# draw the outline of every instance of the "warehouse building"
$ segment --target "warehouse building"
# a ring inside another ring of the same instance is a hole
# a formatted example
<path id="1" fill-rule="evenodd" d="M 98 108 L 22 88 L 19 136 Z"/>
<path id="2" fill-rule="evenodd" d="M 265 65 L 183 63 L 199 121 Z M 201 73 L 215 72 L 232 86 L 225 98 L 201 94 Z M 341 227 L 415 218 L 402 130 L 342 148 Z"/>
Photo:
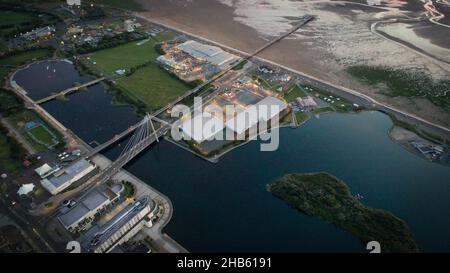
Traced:
<path id="1" fill-rule="evenodd" d="M 244 134 L 247 130 L 257 125 L 260 121 L 268 122 L 280 113 L 287 108 L 286 103 L 276 98 L 271 96 L 267 96 L 255 104 L 247 106 L 244 111 L 239 112 L 236 116 L 226 121 L 226 127 L 234 132 L 238 135 Z"/>
<path id="2" fill-rule="evenodd" d="M 181 125 L 183 133 L 187 139 L 191 139 L 200 144 L 206 140 L 211 139 L 218 133 L 223 131 L 224 125 L 222 121 L 211 114 L 207 112 L 203 112 L 195 115 L 194 117 L 187 120 Z"/>
<path id="3" fill-rule="evenodd" d="M 126 242 L 138 233 L 144 226 L 151 227 L 153 218 L 157 208 L 157 206 L 149 196 L 143 196 L 135 202 L 127 206 L 116 215 L 108 222 L 102 226 L 96 225 L 91 228 L 81 239 L 81 244 L 84 249 L 89 252 L 100 253 L 105 253 L 109 252 L 118 246 Z"/>
<path id="4" fill-rule="evenodd" d="M 207 45 L 191 40 L 176 46 L 181 50 L 195 58 L 203 60 L 215 65 L 216 65 L 222 69 L 226 69 L 233 63 L 239 59 L 239 57 L 224 51 L 221 48 L 214 46 Z"/>
<path id="5" fill-rule="evenodd" d="M 55 195 L 66 189 L 68 187 L 94 170 L 95 166 L 85 159 L 80 159 L 82 160 L 77 161 L 71 165 L 53 174 L 49 177 L 42 180 L 41 181 L 42 186 L 52 194 Z"/>
<path id="6" fill-rule="evenodd" d="M 73 207 L 69 208 L 61 215 L 58 218 L 61 224 L 70 232 L 77 232 L 81 230 L 89 228 L 92 221 L 96 215 L 112 204 L 119 200 L 120 194 L 124 191 L 124 186 L 121 184 L 115 184 L 110 187 L 103 185 L 96 187 L 78 201 Z"/>

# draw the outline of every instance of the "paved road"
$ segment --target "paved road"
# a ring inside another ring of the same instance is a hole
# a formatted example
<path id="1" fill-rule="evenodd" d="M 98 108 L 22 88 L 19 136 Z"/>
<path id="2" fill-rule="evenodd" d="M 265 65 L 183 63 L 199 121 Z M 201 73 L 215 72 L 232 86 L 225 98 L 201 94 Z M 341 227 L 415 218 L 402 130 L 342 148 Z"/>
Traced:
<path id="1" fill-rule="evenodd" d="M 47 253 L 51 252 L 55 252 L 55 250 L 48 241 L 49 240 L 42 235 L 47 233 L 28 215 L 25 209 L 23 209 L 17 201 L 13 199 L 11 194 L 8 196 L 2 195 L 0 199 L 0 205 L 3 209 L 3 212 L 10 218 L 20 226 L 33 241 L 36 246 L 38 247 L 38 251 Z M 12 204 L 13 202 L 17 203 L 13 206 Z"/>

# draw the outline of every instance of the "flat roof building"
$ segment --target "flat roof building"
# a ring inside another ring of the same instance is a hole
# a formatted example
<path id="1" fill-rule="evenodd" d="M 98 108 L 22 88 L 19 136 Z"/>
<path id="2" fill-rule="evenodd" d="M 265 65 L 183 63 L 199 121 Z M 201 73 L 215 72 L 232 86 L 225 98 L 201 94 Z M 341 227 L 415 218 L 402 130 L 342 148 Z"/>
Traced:
<path id="1" fill-rule="evenodd" d="M 49 165 L 46 163 L 40 167 L 36 169 L 35 168 L 35 172 L 42 178 L 45 178 L 46 175 L 54 169 Z"/>
<path id="2" fill-rule="evenodd" d="M 224 51 L 220 48 L 216 46 L 212 46 L 200 43 L 196 41 L 191 40 L 176 46 L 181 50 L 198 59 L 204 60 L 210 63 L 219 66 L 222 70 L 228 66 L 232 63 L 239 59 L 239 57 Z"/>
<path id="3" fill-rule="evenodd" d="M 41 38 L 46 36 L 50 36 L 51 34 L 55 32 L 55 28 L 50 26 L 45 26 L 47 27 L 43 27 L 33 30 L 22 35 L 22 37 L 29 40 L 33 40 Z"/>
<path id="4" fill-rule="evenodd" d="M 42 186 L 52 194 L 55 195 L 59 193 L 80 179 L 94 170 L 95 166 L 85 159 L 82 159 L 77 161 L 71 165 L 59 171 L 54 173 L 51 177 L 41 180 Z"/>
<path id="5" fill-rule="evenodd" d="M 154 216 L 157 206 L 149 196 L 144 196 L 126 207 L 105 224 L 101 226 L 95 225 L 80 239 L 83 248 L 89 252 L 100 253 L 105 253 L 109 252 L 117 246 L 126 242 L 139 232 L 144 226 L 144 225 L 151 226 L 151 219 Z"/>
<path id="6" fill-rule="evenodd" d="M 317 107 L 317 103 L 315 101 L 313 97 L 309 96 L 305 97 L 299 97 L 296 99 L 298 103 L 299 103 L 301 107 Z"/>
<path id="7" fill-rule="evenodd" d="M 182 124 L 182 130 L 185 135 L 186 136 L 191 139 L 198 143 L 201 143 L 206 140 L 210 139 L 220 132 L 224 130 L 224 125 L 222 121 L 210 113 L 206 112 L 202 112 L 195 115 L 194 117 L 187 120 Z"/>
<path id="8" fill-rule="evenodd" d="M 239 135 L 245 133 L 249 129 L 256 125 L 261 121 L 267 122 L 273 118 L 285 109 L 287 108 L 286 103 L 272 96 L 268 96 L 253 105 L 248 105 L 244 110 L 240 112 L 234 117 L 226 121 L 226 127 Z"/>
<path id="9" fill-rule="evenodd" d="M 100 185 L 81 198 L 75 205 L 66 212 L 58 217 L 58 219 L 67 230 L 74 232 L 88 228 L 95 215 L 120 198 L 120 194 L 123 192 L 124 186 L 121 184 L 116 184 L 108 188 L 106 185 Z"/>

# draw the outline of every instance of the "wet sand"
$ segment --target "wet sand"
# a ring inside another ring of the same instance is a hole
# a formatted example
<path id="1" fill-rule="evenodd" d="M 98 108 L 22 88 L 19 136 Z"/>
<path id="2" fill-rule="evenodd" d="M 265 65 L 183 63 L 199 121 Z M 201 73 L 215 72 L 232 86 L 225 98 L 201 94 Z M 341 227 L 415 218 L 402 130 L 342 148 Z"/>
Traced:
<path id="1" fill-rule="evenodd" d="M 398 98 L 386 97 L 373 88 L 364 85 L 349 76 L 345 71 L 346 67 L 357 64 L 384 65 L 399 68 L 420 68 L 439 78 L 450 76 L 450 66 L 444 67 L 393 42 L 373 34 L 370 30 L 370 24 L 378 20 L 399 16 L 398 11 L 385 10 L 375 7 L 339 3 L 327 5 L 327 3 L 311 4 L 303 9 L 296 6 L 304 3 L 283 1 L 283 5 L 293 5 L 280 12 L 286 12 L 286 16 L 273 17 L 273 22 L 262 20 L 258 21 L 260 14 L 273 15 L 276 10 L 267 10 L 270 1 L 250 0 L 246 2 L 219 0 L 171 0 L 167 1 L 151 0 L 138 0 L 148 12 L 142 14 L 154 20 L 204 37 L 249 53 L 262 45 L 270 38 L 260 32 L 266 29 L 271 30 L 270 27 L 284 27 L 284 20 L 290 21 L 293 17 L 314 13 L 318 18 L 295 33 L 294 38 L 284 40 L 259 55 L 267 59 L 339 85 L 345 86 L 369 95 L 376 99 L 450 128 L 450 114 L 425 100 L 396 97 Z M 235 2 L 244 3 L 243 11 L 237 11 Z M 384 17 L 376 18 L 381 11 Z M 441 41 L 443 39 L 441 34 L 437 35 Z M 245 11 L 251 14 L 246 17 Z M 244 5 L 249 2 L 249 8 Z M 409 10 L 408 15 L 413 13 Z"/>

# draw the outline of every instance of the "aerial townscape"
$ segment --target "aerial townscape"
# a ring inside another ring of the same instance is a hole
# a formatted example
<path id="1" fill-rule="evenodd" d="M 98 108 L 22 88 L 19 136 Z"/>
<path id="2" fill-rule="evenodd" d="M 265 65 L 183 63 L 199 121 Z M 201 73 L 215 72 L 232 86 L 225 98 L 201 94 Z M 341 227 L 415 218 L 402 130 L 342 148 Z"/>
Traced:
<path id="1" fill-rule="evenodd" d="M 319 1 L 269 0 L 180 0 L 168 1 L 146 0 L 36 0 L 20 1 L 0 0 L 0 253 L 143 253 L 238 252 L 366 252 L 374 241 L 384 252 L 450 252 L 450 44 L 450 2 L 446 0 Z"/>

